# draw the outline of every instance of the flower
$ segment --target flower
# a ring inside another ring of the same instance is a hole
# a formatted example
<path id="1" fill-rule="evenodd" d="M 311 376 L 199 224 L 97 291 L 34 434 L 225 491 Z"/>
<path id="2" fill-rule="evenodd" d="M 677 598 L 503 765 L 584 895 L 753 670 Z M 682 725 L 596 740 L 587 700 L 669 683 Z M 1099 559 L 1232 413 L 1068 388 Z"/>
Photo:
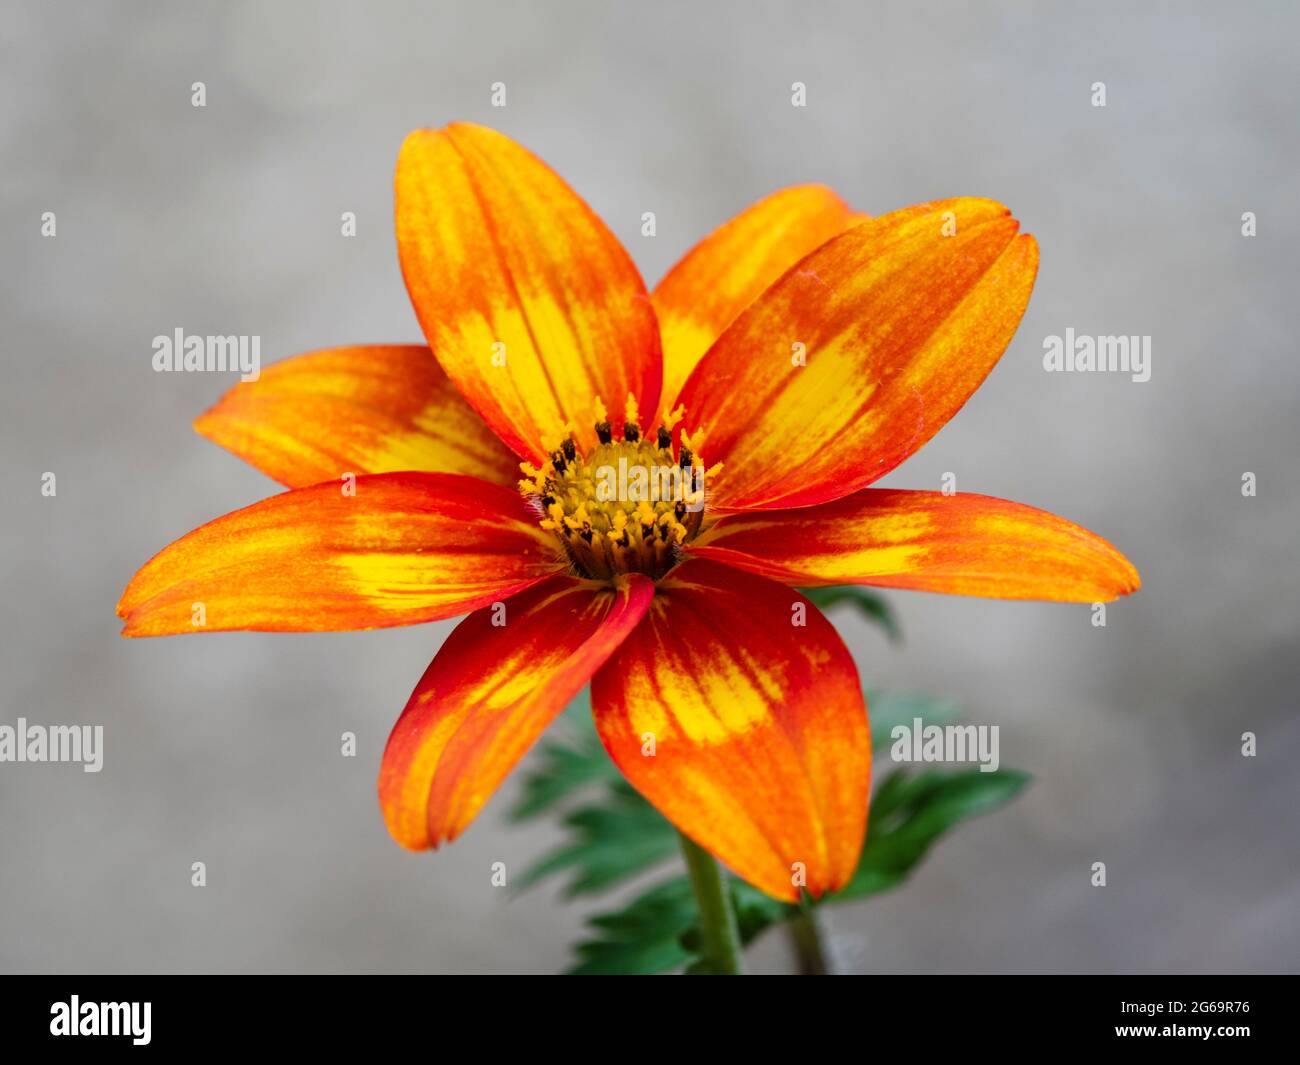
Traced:
<path id="1" fill-rule="evenodd" d="M 871 764 L 866 708 L 853 661 L 833 627 L 793 586 L 863 584 L 1005 598 L 1106 601 L 1138 588 L 1136 569 L 1105 540 L 1059 517 L 999 498 L 868 488 L 933 437 L 982 382 L 1013 336 L 1036 278 L 1037 245 L 999 203 L 966 197 L 924 204 L 867 220 L 822 185 L 791 187 L 758 202 L 699 243 L 649 295 L 628 254 L 588 206 L 545 164 L 502 134 L 475 125 L 412 132 L 402 147 L 396 173 L 396 230 L 402 271 L 428 345 L 339 347 L 287 360 L 229 391 L 195 427 L 290 489 L 207 524 L 165 548 L 136 573 L 117 607 L 129 637 L 223 630 L 327 631 L 405 625 L 464 615 L 422 677 L 389 738 L 378 787 L 385 820 L 396 841 L 418 851 L 457 837 L 549 723 L 590 680 L 599 736 L 627 779 L 678 828 L 758 888 L 787 901 L 841 887 L 853 873 L 865 833 Z M 646 474 L 684 470 L 684 492 L 666 499 L 623 498 L 599 487 L 612 467 Z"/>

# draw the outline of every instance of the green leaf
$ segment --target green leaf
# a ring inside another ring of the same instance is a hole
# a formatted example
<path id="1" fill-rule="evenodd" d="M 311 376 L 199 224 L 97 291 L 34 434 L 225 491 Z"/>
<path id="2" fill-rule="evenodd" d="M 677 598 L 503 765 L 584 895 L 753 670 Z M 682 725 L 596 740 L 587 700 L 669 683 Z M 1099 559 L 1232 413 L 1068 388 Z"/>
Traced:
<path id="1" fill-rule="evenodd" d="M 729 876 L 738 928 L 742 944 L 747 945 L 769 926 L 788 920 L 799 912 L 798 907 L 780 902 L 765 894 L 746 882 L 734 877 Z"/>
<path id="2" fill-rule="evenodd" d="M 723 871 L 731 892 L 733 908 L 742 945 L 747 945 L 770 926 L 788 920 L 798 912 L 797 907 L 777 901 L 746 882 Z M 683 938 L 683 943 L 693 952 L 699 952 L 698 929 L 694 926 Z"/>
<path id="3" fill-rule="evenodd" d="M 523 795 L 509 815 L 516 821 L 535 818 L 590 790 L 592 795 L 561 818 L 567 841 L 541 858 L 515 881 L 516 889 L 524 890 L 551 876 L 566 875 L 565 896 L 569 897 L 600 892 L 614 887 L 677 853 L 678 838 L 671 825 L 628 785 L 602 747 L 592 721 L 589 692 L 585 689 L 564 712 L 553 734 L 539 750 L 523 780 Z"/>
<path id="4" fill-rule="evenodd" d="M 522 874 L 516 884 L 521 890 L 553 875 L 571 873 L 563 894 L 569 897 L 605 891 L 678 853 L 678 837 L 672 826 L 628 785 L 620 782 L 610 787 L 602 802 L 580 806 L 562 818 L 571 840 L 549 853 Z"/>
<path id="5" fill-rule="evenodd" d="M 964 820 L 993 811 L 1012 799 L 1031 779 L 1027 773 L 1009 769 L 985 773 L 975 767 L 959 770 L 927 770 L 917 773 L 901 768 L 885 779 L 872 798 L 867 839 L 856 873 L 848 885 L 833 897 L 835 901 L 862 898 L 891 889 L 903 883 L 938 839 Z"/>
<path id="6" fill-rule="evenodd" d="M 901 640 L 901 629 L 892 608 L 884 597 L 872 590 L 860 586 L 846 585 L 798 589 L 823 612 L 840 603 L 850 603 L 869 619 L 880 625 L 890 640 L 897 642 Z"/>
<path id="7" fill-rule="evenodd" d="M 523 794 L 509 812 L 509 819 L 516 822 L 531 819 L 549 811 L 586 788 L 599 783 L 613 784 L 622 780 L 621 776 L 599 741 L 592 718 L 589 689 L 583 689 L 553 726 L 549 738 L 540 745 L 522 778 Z"/>
<path id="8" fill-rule="evenodd" d="M 575 947 L 579 960 L 569 972 L 580 975 L 642 975 L 669 972 L 683 967 L 686 974 L 705 974 L 708 970 L 698 954 L 699 935 L 697 925 L 698 911 L 689 878 L 681 874 L 648 889 L 620 909 L 590 917 L 587 923 L 594 933 Z M 798 909 L 775 901 L 749 885 L 727 875 L 742 942 L 748 944 L 763 930 L 792 916 Z"/>
<path id="9" fill-rule="evenodd" d="M 879 691 L 868 689 L 866 695 L 873 750 L 879 751 L 890 745 L 892 729 L 900 725 L 912 726 L 914 718 L 921 718 L 924 725 L 945 725 L 957 720 L 958 713 L 956 705 L 948 701 L 924 695 L 894 692 Z"/>
<path id="10" fill-rule="evenodd" d="M 593 916 L 587 922 L 594 934 L 576 945 L 577 963 L 568 971 L 576 975 L 644 975 L 668 972 L 695 961 L 695 955 L 681 943 L 683 936 L 694 927 L 698 915 L 689 879 L 682 875 L 659 884 L 635 898 L 620 910 Z"/>
<path id="11" fill-rule="evenodd" d="M 860 899 L 900 885 L 939 838 L 965 820 L 993 811 L 1013 798 L 1031 779 L 1027 773 L 1008 769 L 983 774 L 975 767 L 961 770 L 927 770 L 917 773 L 902 768 L 890 774 L 873 795 L 867 842 L 855 876 L 843 890 L 821 901 L 830 903 Z M 576 946 L 577 962 L 570 972 L 577 974 L 654 974 L 682 969 L 688 974 L 708 971 L 698 955 L 697 909 L 688 877 L 678 875 L 647 890 L 621 908 L 593 916 L 587 921 L 592 934 Z M 776 901 L 746 883 L 728 875 L 741 941 L 747 945 L 769 928 L 789 920 L 799 912 L 798 907 Z"/>
<path id="12" fill-rule="evenodd" d="M 585 799 L 562 818 L 567 840 L 522 874 L 515 886 L 524 889 L 552 876 L 566 877 L 565 896 L 592 894 L 614 888 L 680 854 L 679 839 L 674 828 L 624 781 L 599 742 L 591 717 L 589 696 L 585 691 L 570 706 L 530 764 L 522 796 L 510 814 L 515 821 L 536 818 L 581 795 Z M 941 836 L 963 821 L 998 808 L 1017 794 L 1030 778 L 1015 769 L 984 774 L 973 768 L 958 770 L 895 770 L 878 786 L 872 798 L 868 838 L 855 876 L 841 892 L 821 902 L 858 899 L 893 888 L 907 878 Z M 697 949 L 696 905 L 688 877 L 676 876 L 639 894 L 623 906 L 589 918 L 589 936 L 576 946 L 575 974 L 703 972 Z M 925 725 L 950 723 L 958 717 L 952 703 L 919 695 L 875 691 L 867 693 L 875 750 L 889 746 L 891 728 L 921 718 Z M 748 944 L 765 930 L 798 914 L 798 908 L 773 900 L 746 883 L 728 875 L 742 942 Z"/>

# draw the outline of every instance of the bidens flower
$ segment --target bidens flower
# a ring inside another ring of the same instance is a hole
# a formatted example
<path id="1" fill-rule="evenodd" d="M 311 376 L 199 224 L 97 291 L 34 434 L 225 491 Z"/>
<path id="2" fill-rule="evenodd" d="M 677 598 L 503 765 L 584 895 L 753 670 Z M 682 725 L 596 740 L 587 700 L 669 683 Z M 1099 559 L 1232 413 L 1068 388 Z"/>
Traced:
<path id="1" fill-rule="evenodd" d="M 792 587 L 852 583 L 1007 598 L 1105 601 L 1138 588 L 1136 570 L 1102 538 L 1040 510 L 983 496 L 867 488 L 931 439 L 977 388 L 1006 347 L 1026 306 L 1036 273 L 1037 245 L 1000 204 L 980 199 L 946 199 L 867 220 L 822 186 L 788 188 L 754 205 L 697 245 L 649 295 L 630 257 L 588 206 L 540 161 L 501 133 L 462 124 L 410 134 L 397 161 L 396 224 L 402 270 L 428 345 L 336 348 L 287 360 L 229 391 L 196 428 L 291 489 L 191 532 L 145 564 L 118 604 L 128 637 L 222 630 L 326 631 L 414 624 L 469 613 L 437 653 L 396 724 L 383 759 L 378 791 L 389 831 L 402 846 L 422 850 L 458 836 L 548 724 L 590 680 L 598 733 L 627 779 L 677 827 L 750 882 L 782 900 L 834 890 L 852 876 L 864 837 L 871 765 L 866 709 L 853 661 L 833 627 Z M 689 470 L 707 493 L 703 510 L 684 499 L 611 498 L 601 468 Z M 204 604 L 204 629 L 194 627 L 193 604 Z"/>

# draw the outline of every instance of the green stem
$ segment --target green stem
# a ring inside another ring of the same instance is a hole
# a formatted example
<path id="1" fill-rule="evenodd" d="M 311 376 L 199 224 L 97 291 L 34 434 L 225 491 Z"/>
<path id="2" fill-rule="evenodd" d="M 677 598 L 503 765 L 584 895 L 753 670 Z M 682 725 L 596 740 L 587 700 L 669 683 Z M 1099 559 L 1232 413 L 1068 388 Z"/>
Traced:
<path id="1" fill-rule="evenodd" d="M 831 971 L 824 946 L 821 930 L 816 910 L 809 906 L 805 906 L 788 924 L 789 932 L 798 961 L 800 975 L 829 975 Z"/>
<path id="2" fill-rule="evenodd" d="M 729 891 L 722 871 L 714 858 L 685 835 L 681 835 L 682 849 L 699 910 L 699 921 L 702 941 L 703 959 L 712 973 L 720 975 L 738 975 L 743 973 L 743 960 L 739 934 Z"/>

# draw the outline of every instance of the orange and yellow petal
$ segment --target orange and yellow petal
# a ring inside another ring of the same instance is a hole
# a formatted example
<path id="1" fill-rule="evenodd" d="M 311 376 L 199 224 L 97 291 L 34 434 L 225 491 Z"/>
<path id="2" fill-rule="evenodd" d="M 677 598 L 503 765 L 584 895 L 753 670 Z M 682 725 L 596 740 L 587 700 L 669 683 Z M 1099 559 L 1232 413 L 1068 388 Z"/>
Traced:
<path id="1" fill-rule="evenodd" d="M 690 250 L 663 279 L 651 294 L 660 324 L 664 360 L 662 409 L 672 411 L 678 392 L 701 357 L 732 321 L 783 273 L 810 252 L 868 216 L 854 213 L 834 191 L 823 185 L 810 184 L 783 189 L 760 200 L 719 227 Z"/>
<path id="2" fill-rule="evenodd" d="M 919 205 L 866 221 L 820 247 L 774 284 L 731 325 L 695 367 L 680 396 L 692 435 L 704 430 L 708 462 L 722 464 L 724 472 L 709 485 L 711 504 L 723 510 L 768 509 L 811 505 L 844 496 L 883 476 L 927 442 L 955 413 L 986 377 L 1014 334 L 1029 298 L 1037 268 L 1037 246 L 1002 205 L 987 200 L 962 198 Z"/>
<path id="3" fill-rule="evenodd" d="M 794 510 L 732 515 L 721 519 L 690 546 L 693 554 L 798 586 L 859 584 L 994 598 L 1092 602 L 1109 601 L 1137 590 L 1141 579 L 1131 562 L 1106 540 L 1072 522 L 1030 506 L 981 495 L 881 489 L 867 489 L 830 503 Z"/>
<path id="4" fill-rule="evenodd" d="M 328 349 L 288 358 L 266 368 L 257 380 L 236 384 L 215 406 L 195 420 L 196 430 L 288 487 L 302 487 L 345 475 L 410 471 L 458 473 L 510 485 L 518 478 L 517 460 L 465 401 L 425 345 L 366 345 Z"/>
<path id="5" fill-rule="evenodd" d="M 516 593 L 565 568 L 552 537 L 538 527 L 536 518 L 514 489 L 460 475 L 431 473 L 374 474 L 292 490 L 212 521 L 165 548 L 141 568 L 122 595 L 117 611 L 125 622 L 123 636 L 153 636 L 225 630 L 328 631 L 378 628 L 425 622 L 458 615 Z"/>
<path id="6" fill-rule="evenodd" d="M 522 458 L 538 462 L 563 428 L 571 426 L 584 450 L 594 447 L 599 403 L 603 401 L 613 423 L 621 426 L 630 394 L 643 412 L 655 410 L 659 400 L 662 359 L 654 311 L 640 275 L 626 251 L 595 213 L 542 161 L 504 135 L 484 127 L 458 123 L 439 130 L 417 130 L 408 136 L 399 155 L 396 179 L 396 229 L 401 264 L 410 295 L 427 340 L 452 381 L 502 440 Z"/>
<path id="7" fill-rule="evenodd" d="M 815 896 L 844 885 L 854 872 L 865 832 L 870 774 L 870 745 L 866 709 L 855 667 L 840 637 L 814 606 L 792 589 L 703 559 L 682 563 L 658 584 L 650 611 L 593 679 L 592 696 L 597 727 L 608 752 L 630 782 L 679 829 L 745 879 L 776 898 L 794 901 L 803 887 Z"/>
<path id="8" fill-rule="evenodd" d="M 418 851 L 455 838 L 466 828 L 512 768 L 642 618 L 654 594 L 651 580 L 633 573 L 614 588 L 561 575 L 529 589 L 502 606 L 479 610 L 462 621 L 439 651 L 410 698 L 388 741 L 379 778 L 380 803 L 391 835 L 403 846 Z"/>

